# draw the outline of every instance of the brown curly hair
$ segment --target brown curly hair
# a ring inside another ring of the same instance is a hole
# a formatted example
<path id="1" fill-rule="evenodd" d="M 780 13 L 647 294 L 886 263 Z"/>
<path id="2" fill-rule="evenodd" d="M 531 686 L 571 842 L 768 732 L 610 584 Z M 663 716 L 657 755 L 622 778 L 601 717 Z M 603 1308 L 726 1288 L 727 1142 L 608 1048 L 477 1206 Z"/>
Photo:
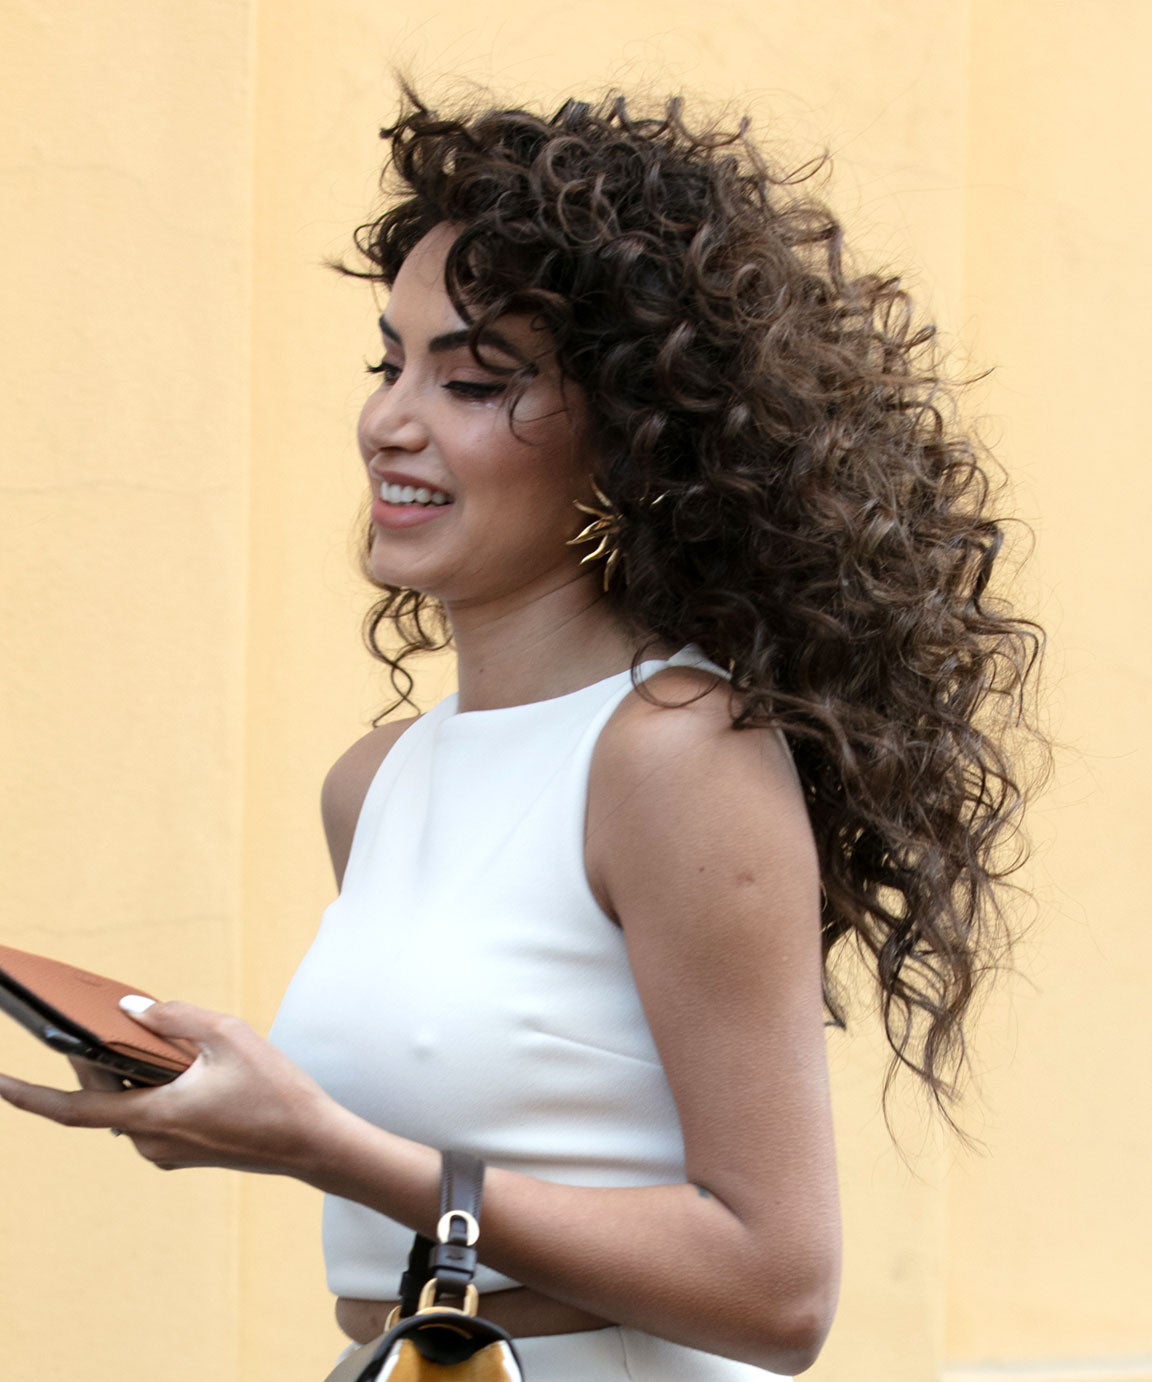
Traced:
<path id="1" fill-rule="evenodd" d="M 440 222 L 461 227 L 446 264 L 446 286 L 480 353 L 480 335 L 502 313 L 531 313 L 551 331 L 561 368 L 587 396 L 598 483 L 620 514 L 619 569 L 607 595 L 635 630 L 677 646 L 692 642 L 732 674 L 734 725 L 783 728 L 805 789 L 822 871 L 824 955 L 851 936 L 873 957 L 893 1064 L 915 1070 L 947 1116 L 963 1064 L 962 1022 L 979 976 L 1000 959 L 1005 930 L 1000 886 L 1024 856 L 1017 825 L 1026 790 L 1010 746 L 1028 724 L 1025 690 L 1041 650 L 1040 630 L 988 596 L 1005 529 L 989 510 L 992 488 L 982 448 L 950 423 L 930 326 L 918 325 L 898 279 L 846 270 L 841 228 L 828 210 L 768 167 L 741 122 L 736 130 L 689 127 L 677 99 L 649 118 L 635 115 L 621 96 L 565 105 L 553 118 L 494 108 L 435 113 L 407 88 L 402 115 L 380 134 L 391 144 L 385 185 L 392 205 L 356 235 L 366 266 L 346 271 L 391 285 L 410 250 Z M 446 645 L 449 631 L 436 604 L 413 590 L 387 587 L 365 621 L 369 648 L 390 667 L 399 700 L 409 700 L 412 682 L 402 663 L 412 652 Z M 381 627 L 402 639 L 399 653 L 380 646 Z M 826 978 L 826 998 L 837 1022 L 841 1006 Z"/>

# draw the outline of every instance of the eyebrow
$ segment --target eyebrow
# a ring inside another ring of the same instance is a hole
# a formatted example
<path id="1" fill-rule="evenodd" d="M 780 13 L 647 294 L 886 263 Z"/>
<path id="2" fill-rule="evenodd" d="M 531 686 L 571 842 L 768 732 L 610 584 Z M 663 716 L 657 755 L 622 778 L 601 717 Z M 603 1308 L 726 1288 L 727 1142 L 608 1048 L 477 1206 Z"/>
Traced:
<path id="1" fill-rule="evenodd" d="M 468 328 L 440 334 L 430 339 L 427 348 L 430 354 L 440 354 L 470 346 L 472 342 L 472 331 Z M 499 332 L 493 329 L 487 329 L 480 333 L 477 346 L 491 346 L 523 364 L 527 363 L 524 354 Z M 382 334 L 399 345 L 403 344 L 401 336 L 382 314 L 379 319 L 379 326 Z"/>

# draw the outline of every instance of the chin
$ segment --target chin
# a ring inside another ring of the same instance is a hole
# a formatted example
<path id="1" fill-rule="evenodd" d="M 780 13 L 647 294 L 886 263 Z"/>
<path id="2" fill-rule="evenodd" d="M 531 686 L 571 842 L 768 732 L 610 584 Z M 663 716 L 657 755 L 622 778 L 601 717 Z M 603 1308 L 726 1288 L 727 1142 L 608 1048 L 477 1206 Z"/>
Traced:
<path id="1" fill-rule="evenodd" d="M 413 579 L 414 573 L 405 570 L 398 564 L 393 562 L 375 561 L 370 557 L 365 568 L 366 572 L 373 584 L 379 587 L 388 587 L 402 589 L 419 589 L 424 593 L 420 584 Z"/>
<path id="2" fill-rule="evenodd" d="M 376 529 L 372 526 L 367 554 L 363 564 L 364 571 L 376 585 L 408 588 L 412 587 L 411 577 L 415 575 L 410 561 L 404 561 L 402 555 L 395 550 L 395 544 L 390 542 L 387 536 L 382 537 Z"/>
<path id="3" fill-rule="evenodd" d="M 364 572 L 376 586 L 415 591 L 430 598 L 439 599 L 438 591 L 441 584 L 430 576 L 428 572 L 415 569 L 411 563 L 398 561 L 393 554 L 386 555 L 373 550 L 364 565 Z"/>

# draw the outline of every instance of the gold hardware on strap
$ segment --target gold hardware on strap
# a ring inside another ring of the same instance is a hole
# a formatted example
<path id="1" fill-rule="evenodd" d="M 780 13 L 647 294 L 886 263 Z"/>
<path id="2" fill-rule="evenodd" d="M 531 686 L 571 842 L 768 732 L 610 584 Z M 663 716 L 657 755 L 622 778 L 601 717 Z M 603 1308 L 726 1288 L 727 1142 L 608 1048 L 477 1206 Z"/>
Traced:
<path id="1" fill-rule="evenodd" d="M 477 1316 L 479 1295 L 474 1284 L 469 1283 L 465 1289 L 463 1306 L 459 1307 L 436 1304 L 435 1296 L 437 1285 L 435 1277 L 426 1283 L 422 1288 L 416 1313 L 432 1310 L 451 1310 L 469 1316 Z"/>

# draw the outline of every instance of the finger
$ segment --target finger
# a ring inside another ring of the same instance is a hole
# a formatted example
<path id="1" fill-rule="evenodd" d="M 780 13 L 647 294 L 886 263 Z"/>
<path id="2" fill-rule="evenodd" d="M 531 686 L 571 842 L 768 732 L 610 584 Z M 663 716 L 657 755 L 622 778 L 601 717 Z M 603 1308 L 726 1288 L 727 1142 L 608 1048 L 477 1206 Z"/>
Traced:
<path id="1" fill-rule="evenodd" d="M 0 1097 L 16 1108 L 39 1115 L 65 1126 L 98 1128 L 130 1124 L 135 1105 L 141 1096 L 130 1091 L 112 1092 L 89 1090 L 65 1091 L 28 1083 L 0 1074 Z"/>
<path id="2" fill-rule="evenodd" d="M 208 1051 L 246 1028 L 244 1024 L 234 1017 L 180 1001 L 154 1002 L 137 995 L 129 995 L 119 1001 L 121 1008 L 143 1026 L 167 1039 L 190 1041 Z"/>

